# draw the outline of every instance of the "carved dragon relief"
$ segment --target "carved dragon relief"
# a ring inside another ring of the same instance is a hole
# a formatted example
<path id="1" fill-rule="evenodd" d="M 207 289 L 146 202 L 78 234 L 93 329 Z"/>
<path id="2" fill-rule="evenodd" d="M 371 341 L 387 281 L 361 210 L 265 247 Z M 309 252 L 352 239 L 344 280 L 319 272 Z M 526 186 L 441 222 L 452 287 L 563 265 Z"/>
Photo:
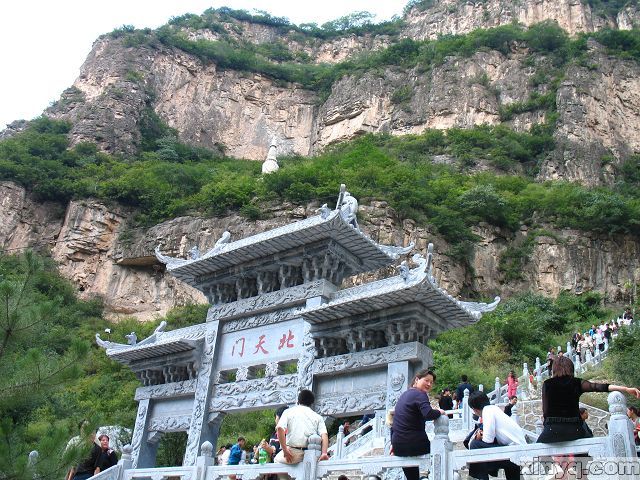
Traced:
<path id="1" fill-rule="evenodd" d="M 317 359 L 314 361 L 313 374 L 327 374 L 347 370 L 388 364 L 394 362 L 416 358 L 416 349 L 415 344 L 406 344 L 396 345 L 374 350 Z"/>
<path id="2" fill-rule="evenodd" d="M 299 382 L 299 388 L 311 390 L 313 382 L 313 367 L 316 354 L 315 342 L 310 331 L 310 325 L 305 322 L 303 340 L 301 354 L 297 367 Z"/>
<path id="3" fill-rule="evenodd" d="M 160 417 L 152 419 L 148 429 L 150 431 L 169 432 L 186 431 L 189 427 L 191 420 L 191 415 L 181 415 L 183 416 Z"/>
<path id="4" fill-rule="evenodd" d="M 198 372 L 196 388 L 194 396 L 194 404 L 184 460 L 184 465 L 194 465 L 196 460 L 200 441 L 200 433 L 204 424 L 205 406 L 207 401 L 212 368 L 214 359 L 213 352 L 214 354 L 217 332 L 217 325 L 211 326 L 205 337 L 205 343 L 201 357 L 202 359 L 200 368 Z"/>
<path id="5" fill-rule="evenodd" d="M 133 462 L 132 467 L 136 468 L 139 455 L 142 443 L 142 439 L 144 434 L 147 417 L 147 413 L 149 406 L 149 400 L 142 400 L 139 404 L 135 423 L 134 432 L 131 444 L 132 446 L 132 456 Z"/>
<path id="6" fill-rule="evenodd" d="M 298 394 L 294 388 L 289 390 L 278 390 L 267 393 L 252 393 L 223 396 L 217 396 L 211 400 L 209 411 L 223 411 L 237 409 L 255 408 L 286 404 L 295 403 Z"/>
<path id="7" fill-rule="evenodd" d="M 295 318 L 298 314 L 300 308 L 293 308 L 291 309 L 285 309 L 260 315 L 225 322 L 222 328 L 222 333 L 229 333 L 252 328 L 262 326 L 278 323 Z"/>
<path id="8" fill-rule="evenodd" d="M 144 399 L 159 399 L 193 395 L 195 391 L 195 380 L 186 380 L 186 381 L 150 386 L 144 387 L 140 387 L 136 390 L 135 399 L 137 401 Z"/>
<path id="9" fill-rule="evenodd" d="M 269 378 L 249 380 L 241 382 L 237 381 L 233 383 L 215 385 L 215 391 L 216 396 L 229 396 L 250 393 L 258 393 L 266 391 L 293 388 L 297 386 L 298 380 L 298 376 L 294 374 L 289 375 L 285 375 Z"/>
<path id="10" fill-rule="evenodd" d="M 352 392 L 333 396 L 328 396 L 324 395 L 316 401 L 314 408 L 320 415 L 335 415 L 372 410 L 384 409 L 386 405 L 387 392 L 380 389 L 386 389 L 386 387 L 381 387 L 374 390 Z"/>

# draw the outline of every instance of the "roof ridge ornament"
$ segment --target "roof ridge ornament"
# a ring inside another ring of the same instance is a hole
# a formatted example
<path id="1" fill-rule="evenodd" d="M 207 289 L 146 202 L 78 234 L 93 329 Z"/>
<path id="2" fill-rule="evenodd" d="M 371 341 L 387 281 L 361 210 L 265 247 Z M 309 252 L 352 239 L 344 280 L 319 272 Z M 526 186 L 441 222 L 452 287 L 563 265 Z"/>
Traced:
<path id="1" fill-rule="evenodd" d="M 491 312 L 496 309 L 501 300 L 501 296 L 496 296 L 493 302 L 489 303 L 481 302 L 471 302 L 457 301 L 458 305 L 461 307 L 477 319 L 481 317 L 483 313 Z"/>
<path id="2" fill-rule="evenodd" d="M 229 231 L 224 231 L 220 238 L 216 242 L 213 247 L 203 255 L 200 254 L 199 248 L 195 246 L 190 249 L 188 253 L 189 258 L 185 259 L 172 257 L 162 254 L 160 249 L 160 245 L 156 246 L 154 250 L 155 255 L 158 260 L 166 265 L 168 269 L 172 269 L 200 259 L 205 259 L 215 255 L 223 250 L 230 241 L 231 235 Z"/>
<path id="3" fill-rule="evenodd" d="M 386 254 L 395 260 L 401 256 L 409 253 L 413 250 L 415 246 L 415 242 L 411 242 L 408 246 L 404 247 L 389 245 L 385 245 L 376 243 L 376 246 Z"/>
<path id="4" fill-rule="evenodd" d="M 205 259 L 203 258 L 208 258 L 220 252 L 225 249 L 226 245 L 230 244 L 231 234 L 229 231 L 225 230 L 220 237 L 216 242 L 212 248 L 208 251 L 200 258 Z"/>
<path id="5" fill-rule="evenodd" d="M 340 211 L 341 217 L 348 223 L 353 226 L 356 230 L 360 231 L 357 221 L 357 217 L 356 215 L 359 207 L 357 199 L 350 194 L 346 189 L 346 185 L 341 183 L 336 209 Z"/>
<path id="6" fill-rule="evenodd" d="M 153 333 L 143 340 L 137 343 L 137 336 L 134 331 L 124 336 L 128 339 L 128 344 L 125 344 L 102 340 L 99 333 L 95 333 L 96 342 L 99 346 L 105 349 L 114 349 L 119 350 L 132 347 L 141 346 L 156 342 L 164 332 L 168 323 L 163 320 L 156 328 Z"/>

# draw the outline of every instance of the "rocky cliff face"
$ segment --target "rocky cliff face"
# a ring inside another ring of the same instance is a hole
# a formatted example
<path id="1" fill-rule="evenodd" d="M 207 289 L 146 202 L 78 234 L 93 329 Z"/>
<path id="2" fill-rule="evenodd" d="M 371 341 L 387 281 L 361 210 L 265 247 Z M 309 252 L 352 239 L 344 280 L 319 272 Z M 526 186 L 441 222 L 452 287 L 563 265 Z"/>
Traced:
<path id="1" fill-rule="evenodd" d="M 141 143 L 140 127 L 150 108 L 179 133 L 182 141 L 209 148 L 221 148 L 232 157 L 264 160 L 271 138 L 278 138 L 280 154 L 313 155 L 332 143 L 367 132 L 420 133 L 429 128 L 471 127 L 475 125 L 501 123 L 500 111 L 516 102 L 525 103 L 532 95 L 547 93 L 551 79 L 533 80 L 541 71 L 552 70 L 551 60 L 514 43 L 508 55 L 495 51 L 481 51 L 469 58 L 448 57 L 443 64 L 430 69 L 389 67 L 383 70 L 344 77 L 335 83 L 328 98 L 322 102 L 317 93 L 258 74 L 221 69 L 184 52 L 157 44 L 130 47 L 120 38 L 105 36 L 97 41 L 74 84 L 48 114 L 73 121 L 72 141 L 95 141 L 107 152 L 133 154 Z M 591 185 L 612 184 L 616 163 L 639 150 L 635 133 L 640 125 L 638 64 L 609 56 L 592 41 L 587 58 L 570 66 L 557 93 L 557 149 L 541 166 L 540 179 L 562 178 Z M 637 6 L 629 5 L 615 19 L 596 15 L 580 0 L 506 2 L 499 0 L 475 3 L 447 0 L 422 11 L 415 7 L 405 18 L 407 25 L 402 35 L 421 40 L 445 33 L 466 33 L 476 28 L 502 25 L 516 20 L 528 25 L 551 18 L 572 34 L 610 26 L 624 28 L 636 25 L 639 17 Z M 316 62 L 337 62 L 363 51 L 379 49 L 391 42 L 390 37 L 354 36 L 323 41 L 292 36 L 286 43 L 291 52 L 302 52 Z M 229 37 L 258 44 L 283 40 L 282 33 L 272 27 L 239 22 L 224 24 Z M 507 123 L 521 132 L 545 120 L 545 112 L 541 110 L 517 114 Z M 219 40 L 220 33 L 204 31 L 185 31 L 191 39 Z"/>
<path id="2" fill-rule="evenodd" d="M 572 35 L 584 32 L 591 32 L 606 28 L 630 29 L 640 25 L 640 15 L 637 6 L 630 4 L 614 17 L 608 16 L 592 10 L 588 3 L 580 0 L 527 0 L 515 2 L 506 2 L 502 0 L 470 1 L 443 0 L 436 2 L 423 2 L 431 5 L 425 8 L 414 8 L 406 18 L 408 25 L 403 34 L 415 39 L 436 39 L 439 35 L 454 34 L 465 34 L 479 28 L 491 28 L 516 22 L 528 26 L 548 20 L 555 21 L 566 31 Z"/>
<path id="3" fill-rule="evenodd" d="M 553 60 L 514 42 L 505 53 L 485 49 L 467 57 L 447 57 L 443 63 L 429 68 L 388 67 L 340 78 L 327 96 L 259 74 L 226 70 L 158 42 L 133 46 L 122 38 L 98 38 L 75 83 L 46 114 L 72 121 L 71 142 L 94 141 L 106 152 L 133 155 L 140 146 L 144 125 L 152 111 L 177 131 L 181 140 L 194 145 L 224 149 L 229 156 L 264 160 L 271 137 L 277 137 L 280 154 L 313 155 L 327 146 L 367 132 L 420 133 L 429 128 L 445 129 L 500 124 L 504 108 L 550 91 L 553 74 Z M 125 220 L 130 212 L 92 202 L 73 202 L 63 211 L 59 206 L 34 204 L 21 187 L 0 182 L 0 243 L 6 252 L 45 245 L 84 297 L 102 296 L 110 313 L 150 318 L 182 303 L 205 300 L 202 294 L 172 280 L 152 254 L 157 244 L 169 255 L 182 256 L 194 245 L 206 251 L 226 229 L 236 240 L 311 215 L 317 206 L 272 205 L 267 219 L 252 223 L 237 215 L 211 219 L 184 217 L 144 230 L 129 230 Z M 553 296 L 562 291 L 601 290 L 609 300 L 622 300 L 625 284 L 638 268 L 639 240 L 628 236 L 611 238 L 565 230 L 535 238 L 532 251 L 518 278 L 507 281 L 497 266 L 510 245 L 525 241 L 530 233 L 524 228 L 514 236 L 481 224 L 475 232 L 481 239 L 475 248 L 471 270 L 446 256 L 447 243 L 409 220 L 402 222 L 383 201 L 361 206 L 360 223 L 365 232 L 381 243 L 402 245 L 414 240 L 422 253 L 430 241 L 436 243 L 436 275 L 451 294 L 459 295 L 470 289 L 488 297 L 527 289 Z M 556 149 L 540 167 L 540 180 L 563 179 L 590 185 L 613 184 L 617 164 L 630 155 L 640 153 L 640 68 L 636 62 L 611 56 L 595 42 L 590 42 L 585 57 L 569 65 L 556 92 Z M 581 0 L 540 0 L 467 2 L 444 0 L 410 12 L 400 36 L 421 40 L 517 22 L 527 25 L 554 19 L 571 35 L 607 27 L 627 29 L 640 25 L 638 2 L 631 2 L 615 18 L 595 13 Z M 348 36 L 325 41 L 290 35 L 268 26 L 235 21 L 225 24 L 227 38 L 258 44 L 284 42 L 289 51 L 314 63 L 334 63 L 384 47 L 397 40 L 384 36 Z M 547 120 L 543 109 L 512 115 L 506 124 L 521 132 Z M 190 39 L 219 40 L 220 32 L 184 30 Z M 22 130 L 25 124 L 16 121 L 0 137 Z"/>
<path id="4" fill-rule="evenodd" d="M 236 215 L 220 218 L 181 217 L 147 229 L 128 229 L 125 222 L 128 212 L 115 210 L 97 202 L 71 202 L 63 218 L 53 210 L 32 202 L 21 187 L 5 182 L 0 184 L 3 201 L 0 206 L 0 244 L 5 251 L 18 251 L 27 247 L 50 251 L 65 276 L 73 281 L 81 298 L 101 297 L 104 301 L 107 313 L 114 318 L 128 315 L 150 320 L 176 306 L 207 301 L 201 293 L 174 279 L 155 258 L 153 250 L 159 244 L 164 254 L 185 258 L 190 247 L 198 246 L 201 251 L 209 250 L 226 229 L 236 240 L 313 215 L 318 206 L 274 205 L 267 210 L 268 219 L 252 222 Z M 640 240 L 626 236 L 607 238 L 570 230 L 554 231 L 552 236 L 537 236 L 531 258 L 526 262 L 520 279 L 506 282 L 497 264 L 509 245 L 526 237 L 528 233 L 525 228 L 514 237 L 487 225 L 480 225 L 475 232 L 481 239 L 474 248 L 472 270 L 468 271 L 447 255 L 448 243 L 411 220 L 401 221 L 386 202 L 372 201 L 360 207 L 359 218 L 360 226 L 370 237 L 383 244 L 404 245 L 415 242 L 415 250 L 424 254 L 430 241 L 435 244 L 435 277 L 450 294 L 464 297 L 468 287 L 486 297 L 528 290 L 554 296 L 563 291 L 578 293 L 590 290 L 602 291 L 609 301 L 622 301 L 625 293 L 624 285 L 640 266 Z M 376 277 L 394 274 L 394 268 L 369 276 Z M 358 283 L 364 279 L 357 277 L 345 280 L 346 285 Z"/>
<path id="5" fill-rule="evenodd" d="M 591 41 L 589 55 L 585 62 L 570 66 L 557 94 L 557 110 L 560 116 L 555 135 L 557 148 L 542 166 L 540 175 L 542 179 L 564 179 L 578 181 L 586 185 L 612 184 L 614 180 L 614 167 L 618 159 L 640 152 L 640 140 L 635 133 L 640 126 L 640 68 L 637 63 L 609 57 L 597 43 Z M 609 154 L 615 159 L 612 163 Z"/>

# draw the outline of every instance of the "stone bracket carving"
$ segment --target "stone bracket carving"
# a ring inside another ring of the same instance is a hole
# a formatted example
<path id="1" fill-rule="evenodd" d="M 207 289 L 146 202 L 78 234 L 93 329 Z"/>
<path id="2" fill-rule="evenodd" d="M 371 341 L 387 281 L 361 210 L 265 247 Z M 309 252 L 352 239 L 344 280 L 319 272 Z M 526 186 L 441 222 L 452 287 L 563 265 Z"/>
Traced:
<path id="1" fill-rule="evenodd" d="M 431 353 L 429 349 L 420 343 L 414 342 L 409 343 L 349 354 L 335 356 L 326 358 L 316 359 L 314 363 L 313 374 L 319 376 L 328 375 L 347 370 L 353 371 L 373 368 L 395 362 L 404 361 L 430 361 L 431 357 Z"/>
<path id="2" fill-rule="evenodd" d="M 193 395 L 195 391 L 195 379 L 181 382 L 143 387 L 139 387 L 136 391 L 135 396 L 135 400 L 138 401 L 145 399 L 159 399 Z"/>

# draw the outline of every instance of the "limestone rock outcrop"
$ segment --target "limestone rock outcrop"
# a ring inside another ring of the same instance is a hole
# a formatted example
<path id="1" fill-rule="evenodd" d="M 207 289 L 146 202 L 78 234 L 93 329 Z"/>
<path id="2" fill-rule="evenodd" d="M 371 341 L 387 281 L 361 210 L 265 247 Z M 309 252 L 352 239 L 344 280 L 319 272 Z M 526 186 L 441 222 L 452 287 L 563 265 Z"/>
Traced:
<path id="1" fill-rule="evenodd" d="M 504 123 L 521 132 L 546 120 L 546 111 L 533 109 L 502 119 L 500 114 L 512 104 L 525 105 L 531 98 L 549 93 L 553 79 L 553 59 L 514 43 L 507 52 L 482 50 L 469 57 L 452 56 L 429 68 L 390 66 L 367 72 L 347 74 L 336 81 L 327 97 L 296 84 L 275 80 L 265 75 L 227 69 L 156 41 L 132 45 L 123 38 L 106 35 L 97 40 L 74 84 L 46 114 L 72 121 L 72 142 L 95 141 L 104 152 L 132 154 L 139 149 L 150 114 L 155 114 L 175 130 L 185 143 L 220 150 L 233 157 L 264 160 L 271 139 L 277 137 L 280 155 L 315 155 L 331 144 L 370 132 L 386 132 L 396 135 L 421 133 L 427 129 L 465 128 Z M 611 185 L 615 180 L 616 166 L 630 155 L 639 151 L 637 138 L 639 102 L 638 64 L 612 56 L 592 41 L 584 60 L 570 64 L 555 97 L 559 117 L 556 130 L 556 149 L 540 167 L 540 180 L 560 178 L 589 185 Z M 637 5 L 631 3 L 614 18 L 591 10 L 587 2 L 576 0 L 542 0 L 467 2 L 447 0 L 423 8 L 415 7 L 405 16 L 405 26 L 400 35 L 419 40 L 443 34 L 459 34 L 518 21 L 526 25 L 546 20 L 556 21 L 570 34 L 597 30 L 605 27 L 628 28 L 639 25 L 640 14 Z M 306 55 L 308 62 L 333 63 L 379 49 L 398 41 L 386 35 L 350 35 L 323 40 L 273 26 L 226 19 L 224 31 L 182 29 L 188 39 L 216 41 L 226 38 L 236 42 L 279 44 L 294 55 Z"/>
<path id="2" fill-rule="evenodd" d="M 456 34 L 465 34 L 480 28 L 491 28 L 516 22 L 527 26 L 548 20 L 556 22 L 571 35 L 586 32 L 591 32 L 607 28 L 631 29 L 640 25 L 640 15 L 637 5 L 630 4 L 614 17 L 603 15 L 599 12 L 594 12 L 587 2 L 579 0 L 527 0 L 515 2 L 499 0 L 473 1 L 444 0 L 436 2 L 424 2 L 430 6 L 422 7 L 414 7 L 406 17 L 407 25 L 403 35 L 416 39 L 436 39 L 439 35 Z"/>
<path id="3" fill-rule="evenodd" d="M 201 293 L 174 279 L 155 258 L 153 251 L 159 244 L 163 253 L 176 257 L 186 257 L 190 248 L 197 246 L 202 253 L 210 249 L 225 231 L 230 231 L 232 241 L 272 229 L 315 214 L 318 204 L 299 206 L 291 204 L 266 206 L 264 211 L 266 219 L 253 222 L 237 215 L 218 218 L 180 217 L 147 229 L 127 227 L 125 220 L 130 213 L 123 209 L 115 209 L 95 201 L 71 202 L 65 212 L 31 201 L 23 188 L 8 182 L 1 182 L 0 189 L 3 200 L 0 205 L 0 245 L 10 254 L 28 248 L 49 251 L 60 267 L 60 271 L 76 285 L 81 298 L 103 298 L 106 311 L 111 317 L 134 316 L 143 320 L 162 315 L 175 306 L 207 301 Z M 405 245 L 415 242 L 415 250 L 424 254 L 429 243 L 435 244 L 434 273 L 441 286 L 451 294 L 466 297 L 469 289 L 488 298 L 528 290 L 551 296 L 567 291 L 579 294 L 591 290 L 602 292 L 609 301 L 623 301 L 626 297 L 625 285 L 640 269 L 640 240 L 631 236 L 608 237 L 571 230 L 551 230 L 554 235 L 537 235 L 532 253 L 525 262 L 520 279 L 506 282 L 498 264 L 508 246 L 523 239 L 529 233 L 524 229 L 514 235 L 483 223 L 473 232 L 480 238 L 473 250 L 471 268 L 467 270 L 458 260 L 447 255 L 449 245 L 430 230 L 411 220 L 403 220 L 383 201 L 360 202 L 359 223 L 364 232 L 379 243 L 390 245 Z M 348 284 L 360 283 L 363 278 L 354 277 L 344 281 Z M 376 274 L 382 276 L 397 274 L 394 268 Z"/>

